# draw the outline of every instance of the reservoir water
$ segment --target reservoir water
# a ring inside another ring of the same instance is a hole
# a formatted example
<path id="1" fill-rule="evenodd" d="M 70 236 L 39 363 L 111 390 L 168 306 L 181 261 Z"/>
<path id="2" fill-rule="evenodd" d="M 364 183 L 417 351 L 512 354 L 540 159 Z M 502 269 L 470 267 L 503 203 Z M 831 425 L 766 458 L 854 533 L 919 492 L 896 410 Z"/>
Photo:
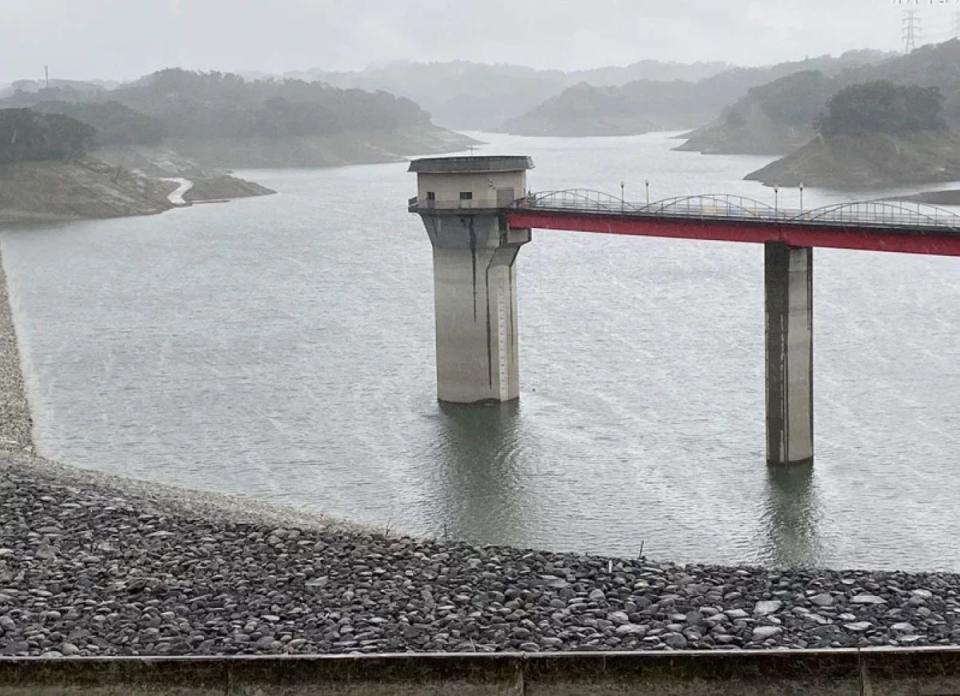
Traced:
<path id="1" fill-rule="evenodd" d="M 241 172 L 244 176 L 280 191 L 278 195 L 174 210 L 159 216 L 73 223 L 0 234 L 41 453 L 75 465 L 145 479 L 313 507 L 330 514 L 417 534 L 565 550 L 696 561 L 960 570 L 960 259 L 818 250 L 815 257 L 816 466 L 769 470 L 764 462 L 763 253 L 760 246 L 538 231 L 519 255 L 522 396 L 518 405 L 449 408 L 435 400 L 431 249 L 419 219 L 405 211 L 415 183 L 403 163 L 318 170 Z M 482 134 L 491 143 L 477 152 L 531 154 L 537 167 L 529 176 L 533 190 L 588 186 L 641 200 L 649 178 L 652 198 L 715 191 L 748 194 L 773 203 L 773 192 L 741 177 L 770 160 L 673 152 L 676 141 L 663 134 L 625 138 L 529 139 Z M 807 188 L 805 206 L 866 197 Z M 797 206 L 797 191 L 780 191 L 780 206 Z"/>

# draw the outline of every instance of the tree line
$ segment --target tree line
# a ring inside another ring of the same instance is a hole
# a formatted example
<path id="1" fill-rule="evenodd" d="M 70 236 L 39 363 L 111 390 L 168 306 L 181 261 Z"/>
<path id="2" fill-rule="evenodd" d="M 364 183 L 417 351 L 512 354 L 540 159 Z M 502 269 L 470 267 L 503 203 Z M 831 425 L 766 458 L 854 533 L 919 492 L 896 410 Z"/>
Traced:
<path id="1" fill-rule="evenodd" d="M 816 123 L 818 131 L 825 136 L 844 134 L 857 135 L 872 133 L 885 133 L 894 134 L 928 130 L 941 130 L 948 127 L 942 115 L 943 97 L 938 87 L 922 87 L 915 85 L 898 85 L 888 81 L 875 81 L 849 86 L 836 93 L 827 104 L 826 110 Z"/>
<path id="2" fill-rule="evenodd" d="M 128 145 L 133 144 L 156 145 L 170 138 L 194 139 L 305 136 L 330 136 L 348 132 L 390 131 L 429 123 L 430 115 L 409 99 L 399 98 L 386 92 L 335 88 L 323 83 L 298 80 L 268 80 L 248 81 L 235 74 L 167 69 L 110 91 L 85 92 L 59 87 L 30 92 L 20 91 L 0 102 L 0 107 L 27 108 L 49 115 L 55 114 L 81 122 L 93 128 L 95 133 L 88 146 Z"/>
<path id="3" fill-rule="evenodd" d="M 81 156 L 93 146 L 97 134 L 94 128 L 73 118 L 59 114 L 44 114 L 29 109 L 16 108 L 12 109 L 0 109 L 0 163 L 9 163 L 27 161 L 63 160 Z"/>
<path id="4" fill-rule="evenodd" d="M 191 138 L 308 136 L 313 135 L 334 135 L 345 132 L 391 131 L 403 127 L 429 123 L 429 115 L 413 102 L 382 91 L 370 92 L 357 89 L 339 89 L 323 83 L 298 80 L 268 80 L 248 81 L 237 75 L 217 72 L 200 73 L 178 69 L 169 69 L 158 72 L 111 92 L 111 97 L 133 109 L 160 119 L 166 126 L 171 137 Z"/>

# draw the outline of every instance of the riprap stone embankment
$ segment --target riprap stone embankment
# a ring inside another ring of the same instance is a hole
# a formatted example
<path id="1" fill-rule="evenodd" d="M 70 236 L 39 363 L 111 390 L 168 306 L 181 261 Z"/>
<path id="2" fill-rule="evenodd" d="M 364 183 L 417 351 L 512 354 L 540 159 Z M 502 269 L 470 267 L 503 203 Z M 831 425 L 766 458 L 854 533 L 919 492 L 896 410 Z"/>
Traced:
<path id="1" fill-rule="evenodd" d="M 2 259 L 0 254 L 0 450 L 32 451 L 31 428 L 32 424 L 24 387 L 18 347 L 7 290 L 7 286 Z"/>
<path id="2" fill-rule="evenodd" d="M 954 644 L 960 641 L 960 577 L 952 574 L 769 569 L 664 563 L 391 537 L 336 526 L 284 524 L 213 510 L 191 510 L 191 505 L 50 467 L 8 457 L 0 460 L 0 496 L 5 501 L 0 536 L 0 653 L 10 655 L 129 655 L 541 650 L 709 649 Z"/>

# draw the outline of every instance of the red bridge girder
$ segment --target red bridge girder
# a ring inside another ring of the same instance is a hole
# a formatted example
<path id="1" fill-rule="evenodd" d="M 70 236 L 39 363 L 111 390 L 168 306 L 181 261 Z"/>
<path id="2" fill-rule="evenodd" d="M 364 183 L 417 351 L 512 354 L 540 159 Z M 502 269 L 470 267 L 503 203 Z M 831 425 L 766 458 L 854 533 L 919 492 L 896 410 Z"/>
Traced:
<path id="1" fill-rule="evenodd" d="M 586 213 L 574 211 L 538 210 L 531 208 L 514 208 L 505 211 L 507 223 L 513 229 L 544 229 L 641 236 L 735 242 L 758 243 L 777 241 L 796 247 L 816 247 L 947 256 L 960 256 L 960 232 L 947 230 L 836 225 L 774 220 L 724 220 L 720 219 L 620 214 Z"/>

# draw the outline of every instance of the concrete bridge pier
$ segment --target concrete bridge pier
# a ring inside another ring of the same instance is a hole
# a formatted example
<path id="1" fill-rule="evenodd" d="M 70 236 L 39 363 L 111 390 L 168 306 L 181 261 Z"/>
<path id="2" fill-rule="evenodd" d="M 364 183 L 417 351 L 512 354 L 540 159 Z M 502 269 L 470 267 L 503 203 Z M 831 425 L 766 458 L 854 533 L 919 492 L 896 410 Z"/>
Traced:
<path id="1" fill-rule="evenodd" d="M 769 465 L 811 463 L 813 459 L 813 248 L 792 247 L 780 242 L 766 242 L 765 248 L 766 417 L 767 457 Z"/>
<path id="2" fill-rule="evenodd" d="M 439 400 L 452 403 L 504 402 L 519 398 L 519 381 L 516 260 L 520 247 L 531 240 L 530 229 L 509 229 L 500 210 L 525 193 L 525 173 L 533 165 L 528 157 L 453 157 L 420 159 L 411 163 L 410 170 L 418 174 L 418 197 L 410 201 L 410 211 L 420 214 L 433 247 L 437 388 Z"/>

